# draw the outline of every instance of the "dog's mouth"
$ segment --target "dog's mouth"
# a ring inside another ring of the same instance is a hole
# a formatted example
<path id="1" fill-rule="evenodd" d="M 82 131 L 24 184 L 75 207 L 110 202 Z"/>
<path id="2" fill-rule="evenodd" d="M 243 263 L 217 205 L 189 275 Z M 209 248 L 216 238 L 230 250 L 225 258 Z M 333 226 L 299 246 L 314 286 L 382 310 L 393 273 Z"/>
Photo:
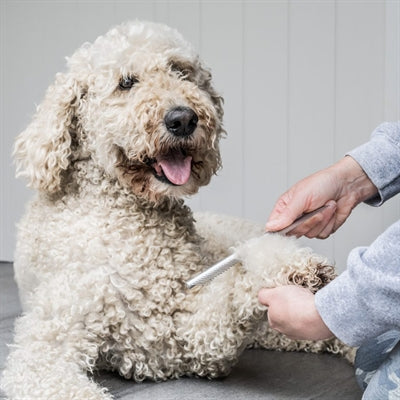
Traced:
<path id="1" fill-rule="evenodd" d="M 146 163 L 153 168 L 154 176 L 159 180 L 163 182 L 178 186 L 186 184 L 190 179 L 192 168 L 192 156 L 188 155 L 184 149 L 172 149 L 167 153 L 151 159 L 148 159 Z"/>
<path id="2" fill-rule="evenodd" d="M 160 154 L 153 156 L 143 155 L 129 158 L 123 149 L 119 148 L 120 159 L 116 166 L 124 170 L 123 174 L 126 178 L 130 177 L 129 182 L 133 177 L 135 181 L 143 180 L 145 175 L 151 173 L 158 181 L 175 186 L 182 186 L 188 183 L 192 174 L 197 175 L 197 171 L 203 162 L 194 160 L 192 151 L 182 147 L 174 147 L 169 149 L 165 149 Z"/>

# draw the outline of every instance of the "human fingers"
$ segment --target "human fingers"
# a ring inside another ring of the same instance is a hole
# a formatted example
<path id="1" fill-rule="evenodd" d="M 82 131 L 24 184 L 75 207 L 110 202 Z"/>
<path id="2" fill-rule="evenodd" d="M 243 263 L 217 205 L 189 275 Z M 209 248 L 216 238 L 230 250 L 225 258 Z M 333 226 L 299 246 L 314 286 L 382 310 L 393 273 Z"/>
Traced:
<path id="1" fill-rule="evenodd" d="M 323 203 L 313 204 L 312 199 L 310 199 L 307 192 L 301 192 L 296 185 L 283 195 L 281 197 L 276 204 L 272 212 L 266 225 L 266 231 L 268 232 L 279 231 L 291 225 L 294 221 L 305 213 L 312 211 L 323 205 Z"/>
<path id="2" fill-rule="evenodd" d="M 335 221 L 333 229 L 334 232 L 345 222 L 351 213 L 354 207 L 353 205 L 341 200 L 338 201 L 338 206 L 337 208 Z"/>
<path id="3" fill-rule="evenodd" d="M 268 231 L 275 231 L 280 230 L 291 224 L 295 220 L 298 215 L 298 211 L 297 207 L 291 207 L 290 205 L 292 202 L 292 195 L 290 191 L 283 194 L 278 200 L 275 205 L 268 219 L 265 229 Z"/>
<path id="4" fill-rule="evenodd" d="M 309 238 L 314 238 L 316 237 L 320 239 L 325 239 L 338 230 L 340 227 L 347 219 L 351 212 L 353 208 L 349 204 L 342 205 L 340 199 L 335 209 L 335 211 L 328 222 L 321 225 L 317 226 L 303 235 Z"/>
<path id="5" fill-rule="evenodd" d="M 259 291 L 258 295 L 258 299 L 260 303 L 268 307 L 268 311 L 267 315 L 269 326 L 279 332 L 282 332 L 282 327 L 285 323 L 286 315 L 287 313 L 285 309 L 287 308 L 284 306 L 285 300 L 285 294 L 281 287 L 277 287 L 273 288 L 264 288 Z"/>
<path id="6" fill-rule="evenodd" d="M 322 210 L 319 216 L 319 221 L 317 218 L 315 224 L 311 225 L 310 229 L 302 234 L 309 238 L 318 238 L 323 239 L 328 237 L 332 233 L 334 224 L 336 219 L 336 211 L 337 207 L 336 202 L 331 201 L 326 204 L 326 209 Z"/>
<path id="7" fill-rule="evenodd" d="M 336 219 L 336 215 L 334 214 L 331 218 L 327 225 L 326 225 L 324 229 L 315 236 L 316 237 L 320 239 L 325 239 L 335 232 L 334 226 L 335 224 Z"/>
<path id="8" fill-rule="evenodd" d="M 268 307 L 273 300 L 274 294 L 276 288 L 263 288 L 259 291 L 258 295 L 258 299 L 260 303 Z"/>
<path id="9" fill-rule="evenodd" d="M 331 219 L 334 217 L 337 206 L 335 201 L 331 200 L 326 203 L 324 208 L 319 212 L 310 218 L 306 220 L 295 228 L 287 233 L 287 235 L 299 237 L 304 236 L 311 238 L 318 236 L 320 232 L 324 230 L 327 225 L 331 223 Z"/>

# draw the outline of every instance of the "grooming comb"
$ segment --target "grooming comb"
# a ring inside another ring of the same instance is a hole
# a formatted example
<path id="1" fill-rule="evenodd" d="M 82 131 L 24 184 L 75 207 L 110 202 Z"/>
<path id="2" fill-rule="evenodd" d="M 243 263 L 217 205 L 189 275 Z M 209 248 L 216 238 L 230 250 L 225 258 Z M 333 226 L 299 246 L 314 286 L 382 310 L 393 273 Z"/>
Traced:
<path id="1" fill-rule="evenodd" d="M 190 289 L 197 285 L 202 285 L 208 282 L 224 272 L 234 265 L 241 261 L 235 252 L 207 269 L 195 277 L 186 282 L 186 286 Z M 326 205 L 325 205 L 311 212 L 304 214 L 287 227 L 281 230 L 272 232 L 265 232 L 268 233 L 274 233 L 284 235 L 291 231 L 301 224 L 327 207 Z"/>

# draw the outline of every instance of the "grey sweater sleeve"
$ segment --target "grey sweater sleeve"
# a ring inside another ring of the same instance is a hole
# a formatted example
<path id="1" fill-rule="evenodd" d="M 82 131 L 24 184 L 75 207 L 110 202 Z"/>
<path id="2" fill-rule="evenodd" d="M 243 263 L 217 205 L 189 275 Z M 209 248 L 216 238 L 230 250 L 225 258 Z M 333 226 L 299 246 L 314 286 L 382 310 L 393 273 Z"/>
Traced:
<path id="1" fill-rule="evenodd" d="M 361 247 L 353 249 L 348 257 L 347 270 L 336 279 L 316 294 L 315 298 L 316 306 L 322 318 L 331 331 L 344 342 L 353 346 L 359 346 L 366 340 L 391 329 L 400 329 L 400 257 L 400 220 L 391 226 L 368 247 Z M 378 189 L 379 195 L 367 202 L 373 205 L 379 205 L 400 191 L 400 122 L 395 123 L 385 123 L 379 126 L 373 133 L 370 141 L 349 153 L 360 165 Z"/>

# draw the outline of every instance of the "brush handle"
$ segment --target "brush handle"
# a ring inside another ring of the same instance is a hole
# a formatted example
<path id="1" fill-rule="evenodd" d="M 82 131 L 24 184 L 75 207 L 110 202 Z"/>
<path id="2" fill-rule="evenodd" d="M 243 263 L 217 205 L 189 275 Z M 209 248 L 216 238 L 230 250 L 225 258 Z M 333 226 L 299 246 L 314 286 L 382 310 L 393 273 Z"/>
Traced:
<path id="1" fill-rule="evenodd" d="M 285 235 L 290 232 L 298 226 L 304 222 L 320 212 L 328 206 L 324 205 L 311 212 L 303 214 L 303 215 L 298 218 L 291 224 L 282 230 L 270 232 L 268 231 L 264 233 L 277 233 L 283 235 Z"/>
<path id="2" fill-rule="evenodd" d="M 197 285 L 206 283 L 227 270 L 228 269 L 235 264 L 239 262 L 238 256 L 234 253 L 235 254 L 230 255 L 211 267 L 190 280 L 186 282 L 186 285 L 189 289 Z"/>

